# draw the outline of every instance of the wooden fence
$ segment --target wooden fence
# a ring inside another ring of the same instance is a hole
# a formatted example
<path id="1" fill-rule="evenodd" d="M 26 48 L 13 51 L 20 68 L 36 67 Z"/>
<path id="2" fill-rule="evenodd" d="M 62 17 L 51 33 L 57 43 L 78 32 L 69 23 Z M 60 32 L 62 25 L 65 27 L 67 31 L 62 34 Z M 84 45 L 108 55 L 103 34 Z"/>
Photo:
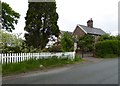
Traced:
<path id="1" fill-rule="evenodd" d="M 69 57 L 69 59 L 73 60 L 75 57 L 75 52 L 64 52 L 60 53 L 12 53 L 0 54 L 0 63 L 5 64 L 12 63 L 16 63 L 31 59 L 35 59 L 38 60 L 36 59 L 49 58 L 55 56 L 59 57 L 58 58 L 62 57 L 61 58 Z"/>

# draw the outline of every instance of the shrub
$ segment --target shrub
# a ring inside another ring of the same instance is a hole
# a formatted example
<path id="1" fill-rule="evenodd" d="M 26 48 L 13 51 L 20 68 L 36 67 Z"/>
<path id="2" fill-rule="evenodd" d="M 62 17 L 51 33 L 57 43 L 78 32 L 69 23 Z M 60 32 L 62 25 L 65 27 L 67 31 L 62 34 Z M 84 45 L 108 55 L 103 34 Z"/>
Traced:
<path id="1" fill-rule="evenodd" d="M 96 56 L 99 57 L 105 58 L 110 57 L 115 57 L 119 55 L 120 49 L 120 41 L 116 40 L 107 40 L 103 41 L 96 43 Z"/>
<path id="2" fill-rule="evenodd" d="M 53 46 L 47 50 L 50 52 L 61 52 L 61 45 L 57 45 L 59 46 Z"/>
<path id="3" fill-rule="evenodd" d="M 113 36 L 110 36 L 109 34 L 105 34 L 101 36 L 98 38 L 98 41 L 102 41 L 109 40 L 117 40 L 117 37 Z"/>
<path id="4" fill-rule="evenodd" d="M 82 58 L 78 55 L 76 55 L 74 61 L 81 61 Z"/>
<path id="5" fill-rule="evenodd" d="M 3 49 L 2 53 L 16 53 L 21 52 L 20 47 L 18 46 L 7 46 Z"/>
<path id="6" fill-rule="evenodd" d="M 74 47 L 74 43 L 71 35 L 67 32 L 65 32 L 61 39 L 61 48 L 63 52 L 68 52 L 73 51 Z"/>

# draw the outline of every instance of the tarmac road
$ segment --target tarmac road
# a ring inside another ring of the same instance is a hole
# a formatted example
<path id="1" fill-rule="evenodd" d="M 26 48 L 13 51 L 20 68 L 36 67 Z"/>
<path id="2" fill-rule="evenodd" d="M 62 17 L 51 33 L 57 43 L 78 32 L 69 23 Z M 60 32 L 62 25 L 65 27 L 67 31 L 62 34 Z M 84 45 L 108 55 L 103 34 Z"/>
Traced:
<path id="1" fill-rule="evenodd" d="M 118 84 L 118 59 L 107 59 L 103 60 L 94 62 L 91 61 L 91 62 L 80 63 L 75 65 L 69 66 L 67 66 L 60 68 L 55 69 L 42 72 L 39 72 L 39 71 L 31 73 L 15 76 L 4 77 L 2 81 L 3 84 Z"/>

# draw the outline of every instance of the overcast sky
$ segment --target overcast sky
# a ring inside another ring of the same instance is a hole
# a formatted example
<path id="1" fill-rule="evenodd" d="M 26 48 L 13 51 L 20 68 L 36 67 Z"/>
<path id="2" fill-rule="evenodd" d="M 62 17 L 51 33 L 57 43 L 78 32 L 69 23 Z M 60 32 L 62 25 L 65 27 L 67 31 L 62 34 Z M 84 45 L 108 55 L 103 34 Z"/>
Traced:
<path id="1" fill-rule="evenodd" d="M 94 27 L 99 28 L 100 28 L 105 31 L 105 32 L 110 33 L 113 35 L 116 35 L 118 32 L 118 1 L 120 0 L 56 0 L 57 8 L 57 12 L 59 16 L 58 23 L 59 29 L 65 31 L 69 31 L 73 32 L 77 24 L 86 25 L 87 25 L 87 19 L 88 21 L 91 17 L 93 19 L 93 23 Z M 26 13 L 28 9 L 28 0 L 1 0 L 8 3 L 16 12 L 20 13 L 21 16 L 18 23 L 15 27 L 16 27 L 16 30 L 12 32 L 16 33 L 20 33 L 24 31 L 25 21 L 24 17 L 26 16 Z"/>

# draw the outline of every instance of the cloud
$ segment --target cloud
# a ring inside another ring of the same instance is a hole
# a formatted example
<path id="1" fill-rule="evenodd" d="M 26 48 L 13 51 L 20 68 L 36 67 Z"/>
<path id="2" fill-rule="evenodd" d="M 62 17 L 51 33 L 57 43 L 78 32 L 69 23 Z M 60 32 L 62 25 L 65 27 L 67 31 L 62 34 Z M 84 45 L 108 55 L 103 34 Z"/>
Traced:
<path id="1" fill-rule="evenodd" d="M 60 26 L 60 29 L 64 30 L 66 29 L 70 31 L 73 31 L 75 27 L 75 25 L 80 24 L 86 25 L 86 21 L 91 18 L 93 18 L 94 23 L 94 27 L 97 27 L 109 32 L 110 30 L 112 34 L 112 31 L 117 31 L 118 26 L 117 23 L 118 22 L 117 19 L 118 19 L 117 15 L 118 15 L 117 11 L 118 7 L 117 8 L 118 1 L 112 0 L 66 0 L 60 1 L 62 0 L 56 0 L 57 2 L 57 11 L 59 15 L 58 25 Z"/>

